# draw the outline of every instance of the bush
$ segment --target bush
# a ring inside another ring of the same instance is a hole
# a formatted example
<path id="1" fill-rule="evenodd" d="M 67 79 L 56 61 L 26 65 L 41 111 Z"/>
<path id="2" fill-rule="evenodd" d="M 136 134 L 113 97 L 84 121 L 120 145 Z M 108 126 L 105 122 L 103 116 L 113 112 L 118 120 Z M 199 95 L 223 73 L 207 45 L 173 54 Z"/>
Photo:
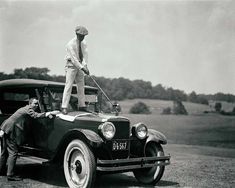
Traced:
<path id="1" fill-rule="evenodd" d="M 176 114 L 182 114 L 187 115 L 188 113 L 185 108 L 181 101 L 179 100 L 175 100 L 174 102 L 173 109 L 173 113 Z"/>
<path id="2" fill-rule="evenodd" d="M 222 106 L 223 105 L 219 102 L 216 102 L 215 105 L 215 111 L 217 112 L 221 112 Z"/>
<path id="3" fill-rule="evenodd" d="M 171 108 L 169 107 L 165 108 L 164 108 L 162 112 L 162 114 L 171 114 Z"/>
<path id="4" fill-rule="evenodd" d="M 139 102 L 135 104 L 131 107 L 131 108 L 129 112 L 129 113 L 134 114 L 149 114 L 151 113 L 148 106 L 144 103 L 143 102 Z"/>

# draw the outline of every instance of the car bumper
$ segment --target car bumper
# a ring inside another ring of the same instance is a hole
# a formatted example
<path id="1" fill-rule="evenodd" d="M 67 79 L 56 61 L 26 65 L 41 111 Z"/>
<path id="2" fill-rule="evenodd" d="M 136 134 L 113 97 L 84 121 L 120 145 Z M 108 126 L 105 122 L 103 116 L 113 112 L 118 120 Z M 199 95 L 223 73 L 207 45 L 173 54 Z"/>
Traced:
<path id="1" fill-rule="evenodd" d="M 106 160 L 97 160 L 97 170 L 100 171 L 108 171 L 112 172 L 119 171 L 128 171 L 136 169 L 145 168 L 150 168 L 156 166 L 165 166 L 170 164 L 170 155 L 166 155 L 168 156 L 150 157 L 132 158 L 124 159 Z"/>

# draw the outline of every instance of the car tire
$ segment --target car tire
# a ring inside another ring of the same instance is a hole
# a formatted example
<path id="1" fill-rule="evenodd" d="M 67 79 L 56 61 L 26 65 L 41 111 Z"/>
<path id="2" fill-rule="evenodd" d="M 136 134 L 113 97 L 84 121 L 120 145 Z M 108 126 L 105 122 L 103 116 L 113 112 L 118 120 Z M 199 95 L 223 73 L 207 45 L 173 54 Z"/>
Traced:
<path id="1" fill-rule="evenodd" d="M 94 156 L 92 152 L 88 146 L 82 141 L 76 139 L 69 143 L 69 144 L 66 149 L 64 156 L 64 164 L 63 162 L 64 168 L 64 174 L 67 182 L 70 188 L 85 188 L 92 187 L 94 183 L 96 174 L 96 165 Z"/>
<path id="2" fill-rule="evenodd" d="M 154 166 L 154 167 L 143 169 L 138 169 L 133 171 L 135 178 L 140 182 L 144 184 L 149 184 L 154 185 L 158 182 L 159 182 L 161 178 L 163 175 L 165 168 L 165 166 Z M 145 153 L 146 157 L 161 156 L 165 155 L 163 149 L 160 144 L 152 143 L 148 143 L 145 149 Z"/>

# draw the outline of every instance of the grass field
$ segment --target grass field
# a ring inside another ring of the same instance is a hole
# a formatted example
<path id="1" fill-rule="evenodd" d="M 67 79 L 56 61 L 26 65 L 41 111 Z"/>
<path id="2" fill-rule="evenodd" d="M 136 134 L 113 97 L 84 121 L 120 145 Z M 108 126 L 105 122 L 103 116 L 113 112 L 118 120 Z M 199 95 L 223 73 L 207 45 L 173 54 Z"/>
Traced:
<path id="1" fill-rule="evenodd" d="M 177 144 L 198 145 L 220 147 L 231 148 L 235 148 L 235 116 L 224 116 L 217 114 L 211 113 L 205 115 L 202 111 L 209 110 L 209 106 L 205 105 L 196 104 L 190 103 L 184 103 L 185 107 L 189 114 L 190 115 L 160 115 L 163 108 L 168 106 L 172 108 L 172 101 L 151 100 L 141 100 L 145 103 L 150 107 L 152 114 L 148 115 L 139 115 L 129 114 L 128 112 L 131 106 L 140 100 L 137 99 L 133 100 L 121 101 L 120 104 L 123 112 L 119 115 L 123 115 L 129 117 L 132 123 L 141 122 L 147 123 L 148 127 L 153 128 L 163 133 L 167 136 L 168 142 L 172 144 Z"/>
<path id="2" fill-rule="evenodd" d="M 121 104 L 122 111 L 124 114 L 128 113 L 131 107 L 136 103 L 140 101 L 145 103 L 145 104 L 149 106 L 150 110 L 154 115 L 157 114 L 161 114 L 164 108 L 169 107 L 173 108 L 173 102 L 171 101 L 158 100 L 146 99 L 132 99 L 134 100 L 129 100 L 119 101 L 120 106 Z M 210 107 L 207 105 L 197 104 L 195 103 L 183 102 L 184 105 L 189 114 L 200 114 L 207 110 L 208 111 L 210 111 Z"/>

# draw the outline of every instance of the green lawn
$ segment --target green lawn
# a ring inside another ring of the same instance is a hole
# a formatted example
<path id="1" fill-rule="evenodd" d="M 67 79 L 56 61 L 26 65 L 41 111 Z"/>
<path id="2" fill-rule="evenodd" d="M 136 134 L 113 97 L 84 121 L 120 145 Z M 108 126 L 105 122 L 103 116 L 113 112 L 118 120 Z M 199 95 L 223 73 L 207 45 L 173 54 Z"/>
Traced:
<path id="1" fill-rule="evenodd" d="M 172 109 L 173 105 L 173 102 L 171 101 L 158 100 L 148 99 L 131 99 L 133 100 L 129 100 L 119 101 L 120 106 L 121 106 L 123 114 L 124 113 L 129 113 L 130 108 L 136 103 L 140 101 L 145 103 L 149 107 L 152 114 L 161 114 L 164 108 L 171 107 Z M 184 105 L 189 114 L 200 114 L 207 110 L 208 112 L 210 109 L 211 108 L 207 105 L 198 104 L 194 103 L 187 102 L 183 102 Z"/>
<path id="2" fill-rule="evenodd" d="M 131 123 L 143 122 L 147 124 L 151 128 L 158 130 L 166 135 L 169 143 L 182 144 L 211 146 L 218 147 L 235 148 L 235 116 L 225 116 L 217 114 L 204 114 L 203 111 L 209 109 L 209 106 L 205 105 L 196 104 L 190 103 L 184 103 L 185 107 L 190 115 L 161 115 L 161 109 L 168 106 L 172 106 L 172 101 L 150 100 L 141 100 L 145 103 L 151 108 L 152 114 L 148 115 L 139 115 L 129 114 L 128 112 L 131 106 L 140 100 L 136 99 L 134 100 L 129 100 L 120 102 L 122 112 L 120 115 L 126 116 L 131 119 Z"/>

